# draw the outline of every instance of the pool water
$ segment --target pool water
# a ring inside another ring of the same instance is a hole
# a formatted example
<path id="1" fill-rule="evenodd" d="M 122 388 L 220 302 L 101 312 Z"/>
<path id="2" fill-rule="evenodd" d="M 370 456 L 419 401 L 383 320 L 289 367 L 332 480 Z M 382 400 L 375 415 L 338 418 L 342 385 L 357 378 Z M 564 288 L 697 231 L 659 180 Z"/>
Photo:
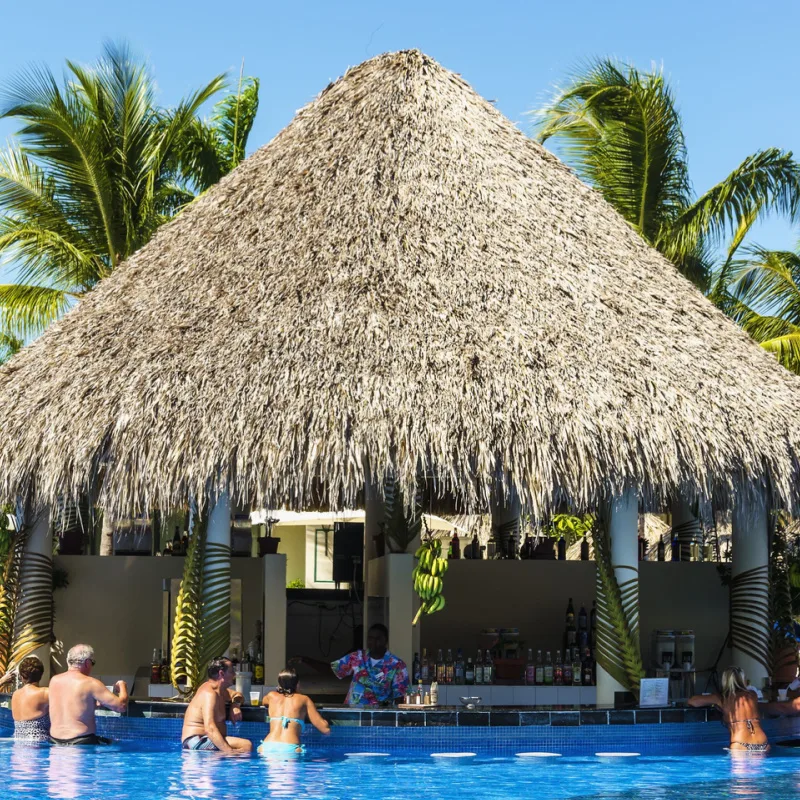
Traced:
<path id="1" fill-rule="evenodd" d="M 410 800 L 443 800 L 535 798 L 539 800 L 606 798 L 646 800 L 724 800 L 737 799 L 785 800 L 800 797 L 800 752 L 780 747 L 768 756 L 729 755 L 717 751 L 701 755 L 611 758 L 568 756 L 557 758 L 480 757 L 451 759 L 398 753 L 385 757 L 357 757 L 328 749 L 294 758 L 224 758 L 212 753 L 187 753 L 180 750 L 123 744 L 102 748 L 55 748 L 17 743 L 5 738 L 0 741 L 0 773 L 3 783 L 2 800 L 21 798 L 129 799 L 152 798 L 208 798 L 212 800 L 263 798 L 318 798 L 322 800 Z"/>

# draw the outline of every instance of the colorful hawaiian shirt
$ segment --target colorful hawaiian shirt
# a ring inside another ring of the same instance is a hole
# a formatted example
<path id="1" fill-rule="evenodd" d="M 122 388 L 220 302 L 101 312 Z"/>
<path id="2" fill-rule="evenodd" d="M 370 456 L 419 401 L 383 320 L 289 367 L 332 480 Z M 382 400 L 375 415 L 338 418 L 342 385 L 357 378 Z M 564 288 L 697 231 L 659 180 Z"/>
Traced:
<path id="1" fill-rule="evenodd" d="M 332 668 L 337 677 L 342 678 L 353 676 L 346 700 L 349 705 L 378 705 L 385 702 L 391 702 L 396 698 L 404 698 L 409 685 L 409 678 L 406 664 L 399 658 L 387 651 L 382 659 L 373 665 L 363 650 L 357 650 L 332 663 Z"/>

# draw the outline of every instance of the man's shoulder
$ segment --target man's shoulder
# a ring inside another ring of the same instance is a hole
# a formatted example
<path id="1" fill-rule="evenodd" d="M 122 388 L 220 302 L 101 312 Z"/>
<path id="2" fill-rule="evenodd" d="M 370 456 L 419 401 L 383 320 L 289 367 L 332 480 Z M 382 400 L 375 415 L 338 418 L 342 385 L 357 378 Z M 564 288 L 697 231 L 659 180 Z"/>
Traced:
<path id="1" fill-rule="evenodd" d="M 388 651 L 386 656 L 392 666 L 396 668 L 406 668 L 406 663 L 400 658 L 394 654 Z"/>

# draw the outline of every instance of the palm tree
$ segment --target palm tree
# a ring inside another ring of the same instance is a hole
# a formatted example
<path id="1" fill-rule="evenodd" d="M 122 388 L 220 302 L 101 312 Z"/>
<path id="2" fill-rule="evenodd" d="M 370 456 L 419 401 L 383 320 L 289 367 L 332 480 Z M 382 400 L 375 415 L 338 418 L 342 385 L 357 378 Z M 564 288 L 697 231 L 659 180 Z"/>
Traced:
<path id="1" fill-rule="evenodd" d="M 2 364 L 21 349 L 23 345 L 21 338 L 0 331 L 0 366 Z"/>
<path id="2" fill-rule="evenodd" d="M 174 169 L 179 160 L 178 150 L 202 105 L 223 87 L 223 76 L 218 76 L 167 112 L 156 106 L 154 78 L 146 64 L 136 61 L 125 46 L 107 45 L 102 58 L 90 69 L 69 61 L 63 88 L 47 68 L 32 69 L 8 85 L 0 115 L 21 121 L 15 144 L 0 156 L 0 255 L 15 265 L 17 283 L 0 285 L 0 330 L 19 338 L 35 336 L 108 274 L 124 259 L 148 241 L 156 229 L 192 197 Z"/>
<path id="3" fill-rule="evenodd" d="M 682 122 L 672 93 L 661 72 L 641 73 L 633 67 L 606 59 L 593 62 L 545 107 L 539 111 L 538 138 L 543 142 L 553 138 L 562 156 L 584 180 L 597 189 L 645 239 L 676 264 L 683 274 L 705 291 L 710 290 L 715 272 L 724 278 L 715 282 L 718 295 L 726 284 L 729 266 L 755 221 L 769 211 L 794 215 L 800 202 L 800 168 L 790 153 L 773 148 L 750 155 L 724 179 L 696 199 L 692 192 Z M 713 250 L 725 241 L 726 253 L 722 265 L 714 263 Z"/>

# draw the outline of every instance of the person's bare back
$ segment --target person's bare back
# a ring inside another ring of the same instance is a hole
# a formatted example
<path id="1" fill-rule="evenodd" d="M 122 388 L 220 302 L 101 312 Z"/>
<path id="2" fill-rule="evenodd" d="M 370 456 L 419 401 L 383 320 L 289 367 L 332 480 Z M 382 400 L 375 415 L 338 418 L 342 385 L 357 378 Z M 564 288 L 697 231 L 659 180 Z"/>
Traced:
<path id="1" fill-rule="evenodd" d="M 70 650 L 67 659 L 69 667 L 67 672 L 53 676 L 49 683 L 50 729 L 51 738 L 55 744 L 97 744 L 95 710 L 98 705 L 122 713 L 127 707 L 127 687 L 124 681 L 119 681 L 116 686 L 119 691 L 119 696 L 112 693 L 97 679 L 91 676 L 91 670 L 94 665 L 94 653 L 88 646 L 78 645 Z"/>

